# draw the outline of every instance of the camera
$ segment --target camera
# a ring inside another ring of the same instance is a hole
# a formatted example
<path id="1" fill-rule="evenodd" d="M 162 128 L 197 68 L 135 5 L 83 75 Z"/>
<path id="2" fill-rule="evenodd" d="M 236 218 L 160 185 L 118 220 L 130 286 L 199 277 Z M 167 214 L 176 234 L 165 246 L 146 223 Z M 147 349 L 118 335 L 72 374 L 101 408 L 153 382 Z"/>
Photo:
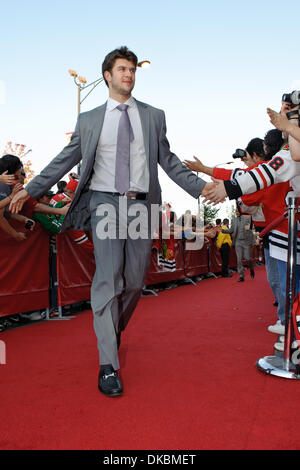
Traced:
<path id="1" fill-rule="evenodd" d="M 300 103 L 300 91 L 298 90 L 296 90 L 291 93 L 287 93 L 283 94 L 282 99 L 283 102 L 290 103 L 290 104 L 299 105 Z"/>
<path id="2" fill-rule="evenodd" d="M 288 120 L 293 119 L 298 119 L 298 127 L 300 127 L 300 109 L 296 109 L 298 110 L 294 110 L 286 113 L 286 116 Z"/>
<path id="3" fill-rule="evenodd" d="M 32 220 L 27 220 L 26 225 L 25 223 L 25 228 L 26 230 L 30 230 L 32 226 L 34 223 Z"/>
<path id="4" fill-rule="evenodd" d="M 235 160 L 236 158 L 240 158 L 242 159 L 246 157 L 246 151 L 242 149 L 236 149 L 235 154 L 234 152 L 232 156 Z"/>

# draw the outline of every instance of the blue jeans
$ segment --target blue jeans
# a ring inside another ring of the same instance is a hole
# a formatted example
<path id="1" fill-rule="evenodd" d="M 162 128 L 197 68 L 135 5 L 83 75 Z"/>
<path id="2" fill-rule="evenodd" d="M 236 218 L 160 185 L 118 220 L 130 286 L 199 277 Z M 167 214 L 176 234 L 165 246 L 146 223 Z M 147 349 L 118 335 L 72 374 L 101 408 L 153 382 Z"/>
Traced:
<path id="1" fill-rule="evenodd" d="M 279 319 L 284 326 L 285 320 L 285 295 L 281 292 L 283 292 L 281 287 L 277 263 L 277 259 L 270 257 L 269 250 L 268 248 L 264 248 L 265 265 L 267 277 L 270 286 L 276 300 L 278 304 L 277 313 Z"/>
<path id="2" fill-rule="evenodd" d="M 287 262 L 282 261 L 280 260 L 276 260 L 278 269 L 281 290 L 284 296 L 284 299 L 286 299 L 286 288 L 287 268 Z M 300 291 L 300 265 L 296 265 L 295 276 L 295 294 L 298 294 Z"/>

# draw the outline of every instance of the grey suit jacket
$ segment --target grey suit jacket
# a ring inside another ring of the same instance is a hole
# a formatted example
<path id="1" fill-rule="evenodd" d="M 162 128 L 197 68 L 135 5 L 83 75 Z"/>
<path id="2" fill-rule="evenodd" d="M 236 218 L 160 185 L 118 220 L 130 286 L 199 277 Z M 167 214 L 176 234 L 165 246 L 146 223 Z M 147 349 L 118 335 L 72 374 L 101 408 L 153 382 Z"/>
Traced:
<path id="1" fill-rule="evenodd" d="M 245 228 L 250 222 L 251 224 L 251 219 L 246 218 L 242 216 L 233 219 L 231 223 L 231 227 L 228 232 L 233 234 L 233 245 L 236 245 L 237 242 L 242 244 L 246 246 L 250 245 L 250 246 L 254 244 L 255 241 L 253 231 Z"/>
<path id="2" fill-rule="evenodd" d="M 70 208 L 64 220 L 62 231 L 69 229 L 84 230 L 90 230 L 90 215 L 89 204 L 91 193 L 89 186 L 92 175 L 97 146 L 102 128 L 106 109 L 106 103 L 101 106 L 79 115 L 75 130 L 72 136 L 71 141 L 26 187 L 27 191 L 32 198 L 36 199 L 48 190 L 82 160 L 80 180 Z M 161 204 L 161 190 L 158 178 L 158 163 L 162 167 L 169 177 L 192 196 L 198 198 L 206 182 L 198 177 L 184 166 L 178 157 L 170 151 L 170 147 L 166 135 L 165 115 L 163 111 L 136 100 L 140 116 L 142 126 L 145 150 L 149 167 L 150 180 L 148 204 Z"/>

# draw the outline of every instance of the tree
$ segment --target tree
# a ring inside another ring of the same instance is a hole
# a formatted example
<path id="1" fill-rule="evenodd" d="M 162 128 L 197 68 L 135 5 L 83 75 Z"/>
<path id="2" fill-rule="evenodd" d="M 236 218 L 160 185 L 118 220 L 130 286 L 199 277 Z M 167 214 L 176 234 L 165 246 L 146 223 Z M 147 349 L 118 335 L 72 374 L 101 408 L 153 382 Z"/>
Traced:
<path id="1" fill-rule="evenodd" d="M 26 145 L 22 144 L 13 144 L 11 141 L 7 143 L 3 153 L 3 155 L 8 154 L 14 155 L 18 157 L 22 160 L 25 157 L 32 151 L 31 149 L 27 150 L 26 149 Z M 33 170 L 32 169 L 32 162 L 29 160 L 25 160 L 27 161 L 22 161 L 22 162 L 26 176 L 25 180 L 25 184 L 27 184 L 35 175 Z"/>
<path id="2" fill-rule="evenodd" d="M 221 208 L 213 207 L 208 204 L 202 204 L 200 211 L 200 214 L 202 218 L 204 221 L 204 225 L 205 225 L 214 221 L 220 209 Z"/>
<path id="3" fill-rule="evenodd" d="M 233 203 L 227 210 L 227 215 L 229 220 L 230 220 L 236 217 L 236 203 Z"/>

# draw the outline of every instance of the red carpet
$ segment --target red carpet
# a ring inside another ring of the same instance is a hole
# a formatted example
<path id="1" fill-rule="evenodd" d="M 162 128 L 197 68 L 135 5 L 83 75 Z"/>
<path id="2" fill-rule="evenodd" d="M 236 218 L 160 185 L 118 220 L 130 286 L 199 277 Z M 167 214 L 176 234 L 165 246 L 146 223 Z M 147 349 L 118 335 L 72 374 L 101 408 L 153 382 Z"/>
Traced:
<path id="1" fill-rule="evenodd" d="M 253 449 L 297 449 L 300 445 L 297 418 L 299 411 L 299 382 L 265 375 L 257 370 L 255 363 L 259 358 L 273 353 L 273 344 L 278 336 L 267 332 L 266 327 L 276 320 L 272 294 L 266 280 L 265 268 L 257 267 L 255 280 L 251 280 L 247 271 L 245 283 L 237 283 L 237 273 L 230 279 L 211 279 L 159 293 L 158 297 L 142 298 L 128 328 L 123 336 L 120 352 L 121 372 L 125 394 L 121 397 L 111 399 L 101 395 L 97 390 L 98 357 L 93 329 L 91 312 L 85 312 L 68 321 L 50 321 L 8 331 L 0 335 L 0 339 L 6 342 L 7 365 L 0 365 L 1 386 L 0 449 L 146 449 L 150 450 Z"/>

